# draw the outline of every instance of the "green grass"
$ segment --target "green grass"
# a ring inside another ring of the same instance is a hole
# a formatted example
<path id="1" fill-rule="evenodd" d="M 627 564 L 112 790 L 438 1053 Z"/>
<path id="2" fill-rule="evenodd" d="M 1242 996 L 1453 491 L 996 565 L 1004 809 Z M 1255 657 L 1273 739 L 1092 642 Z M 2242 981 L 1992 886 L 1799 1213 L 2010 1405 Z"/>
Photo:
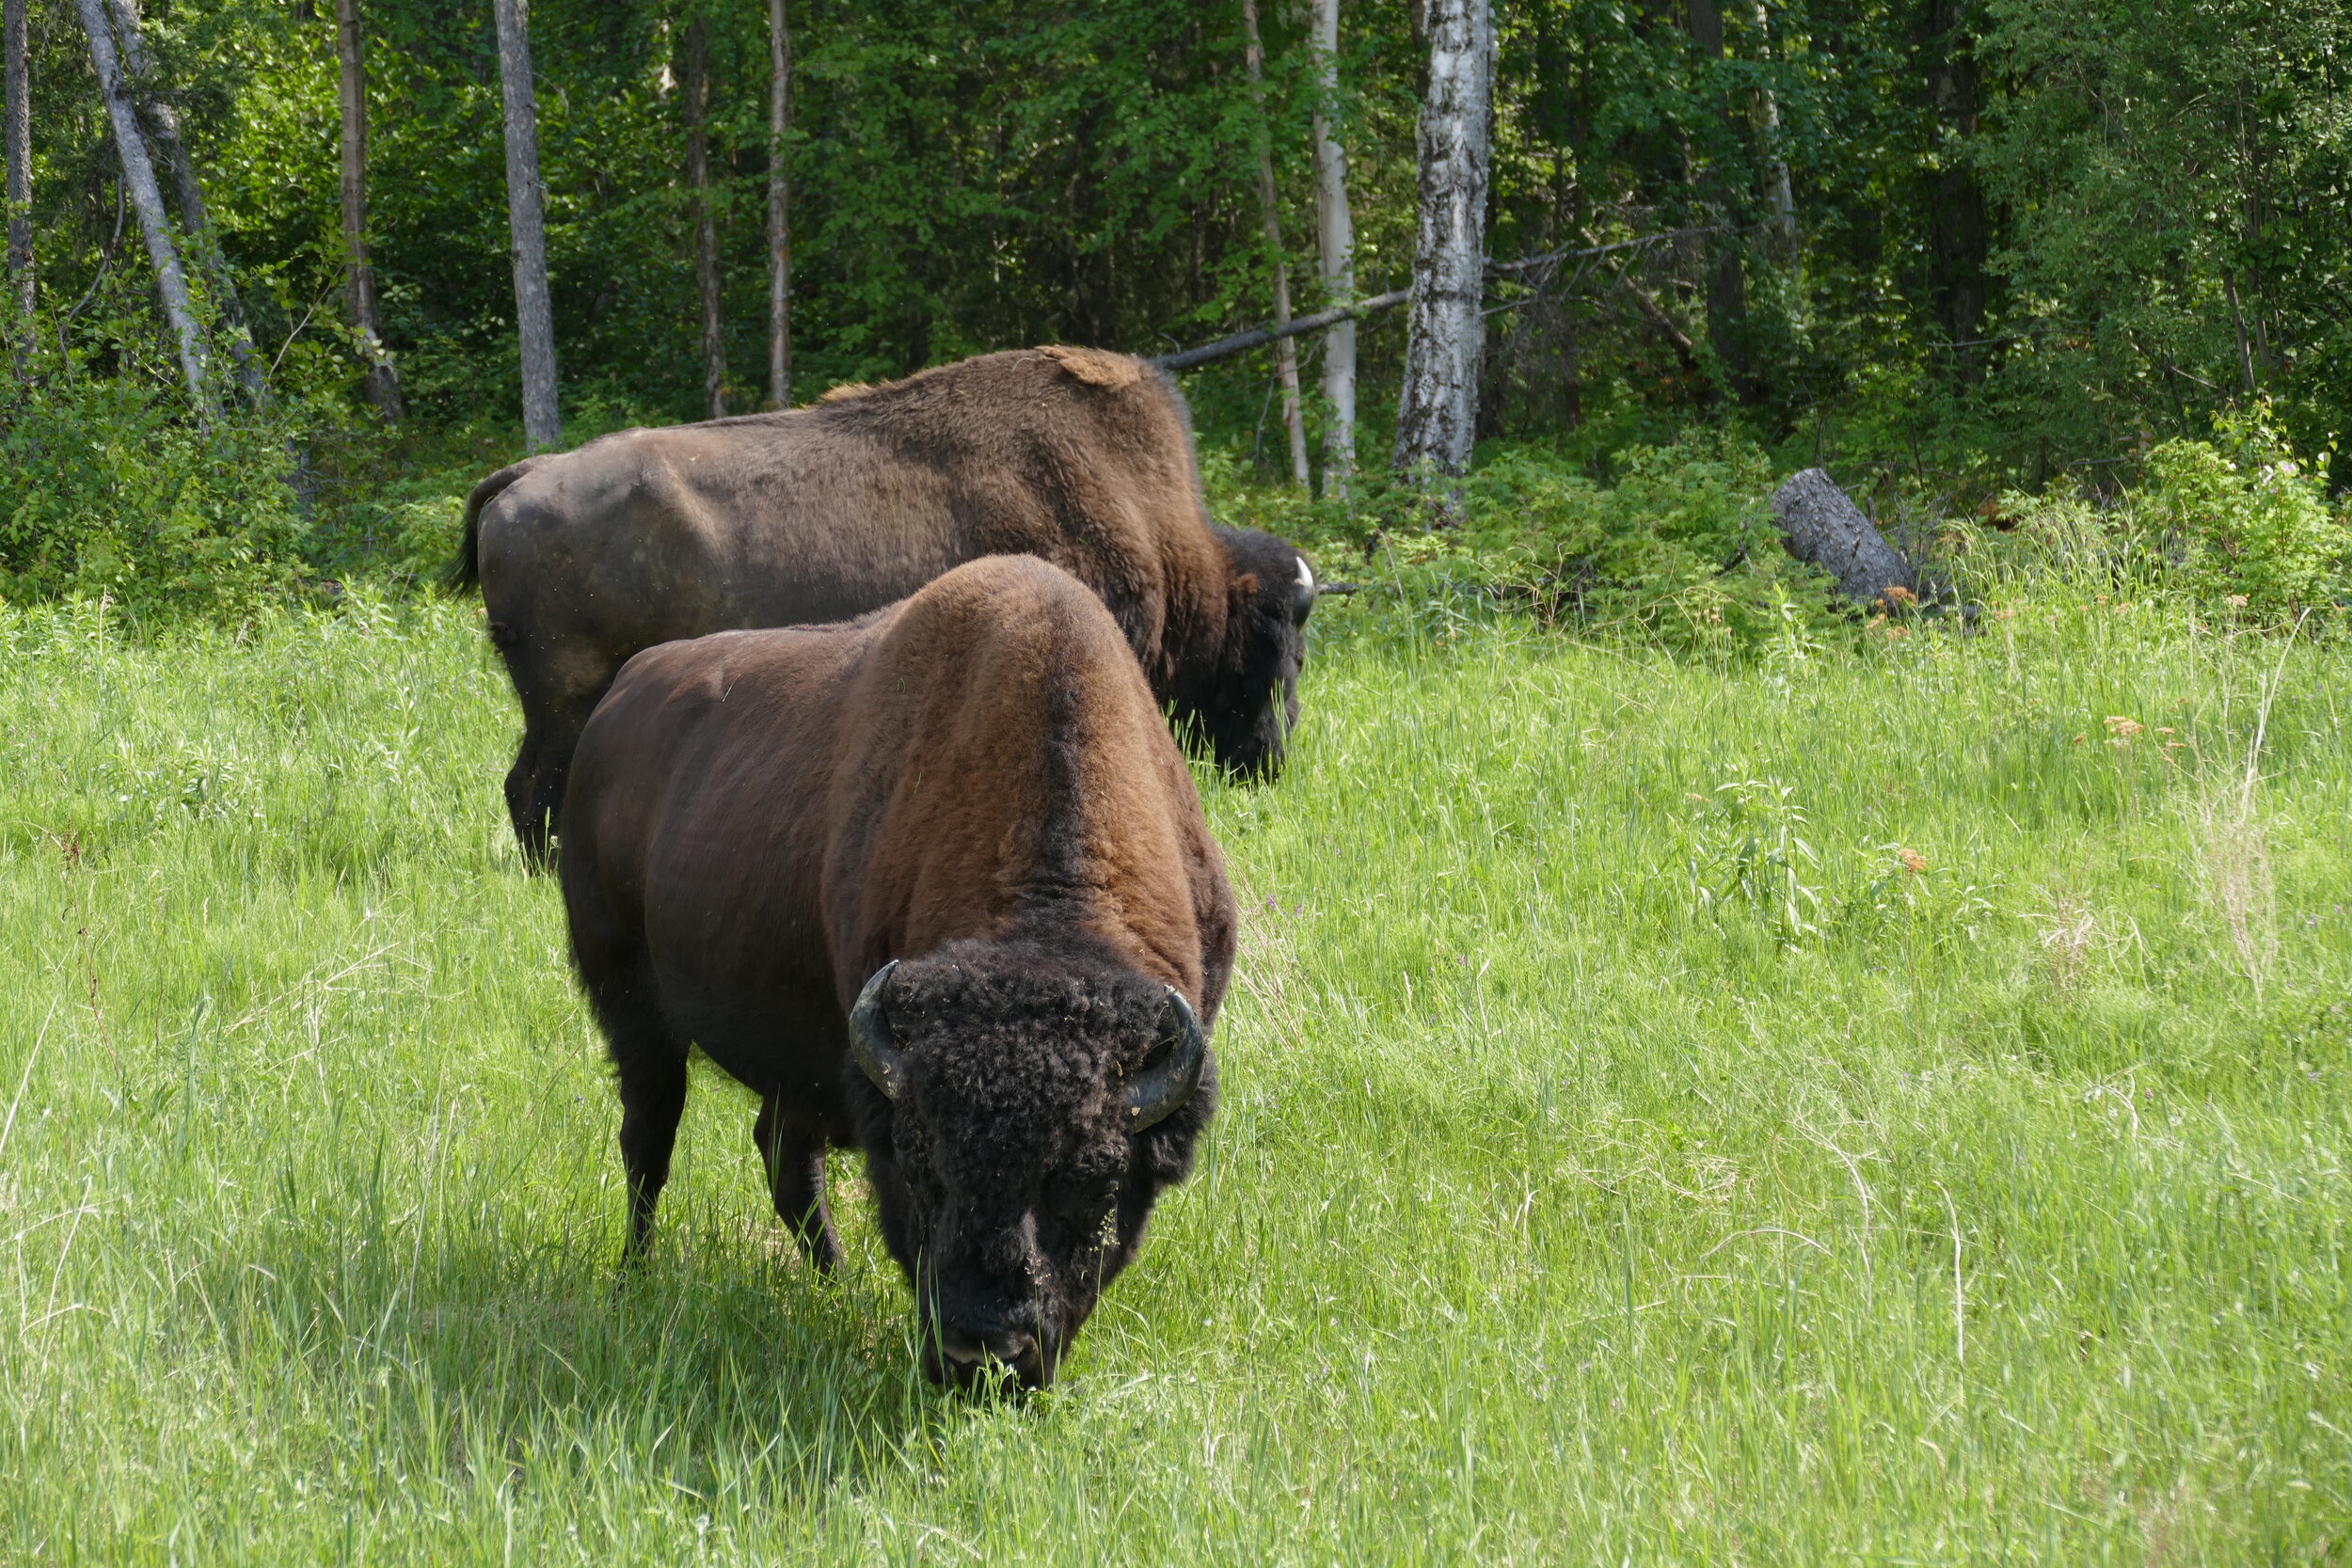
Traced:
<path id="1" fill-rule="evenodd" d="M 907 1295 L 840 1161 L 850 1268 L 823 1286 L 799 1269 L 757 1190 L 744 1094 L 699 1072 L 654 1263 L 618 1289 L 617 1108 L 566 970 L 554 887 L 520 876 L 497 800 L 514 715 L 469 606 L 371 610 L 136 642 L 87 608 L 0 620 L 0 1560 L 30 1562 L 1654 1562 L 2344 1560 L 2352 1533 L 2352 1318 L 2346 1264 L 2352 1018 L 2352 741 L 2342 722 L 2352 648 L 2221 638 L 2175 610 L 2050 602 L 1955 636 L 1719 668 L 1360 602 L 1321 618 L 1297 757 L 1279 788 L 1205 793 L 1249 916 L 1219 1039 L 1227 1098 L 1202 1154 L 1049 1394 L 1019 1405 L 938 1396 L 912 1371 Z"/>

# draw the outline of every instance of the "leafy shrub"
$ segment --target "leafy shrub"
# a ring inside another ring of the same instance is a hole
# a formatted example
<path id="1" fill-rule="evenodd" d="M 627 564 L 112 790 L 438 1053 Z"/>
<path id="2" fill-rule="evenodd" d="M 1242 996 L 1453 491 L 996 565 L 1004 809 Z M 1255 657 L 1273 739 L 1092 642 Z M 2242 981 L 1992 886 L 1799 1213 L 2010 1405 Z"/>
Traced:
<path id="1" fill-rule="evenodd" d="M 1533 611 L 1542 623 L 1617 634 L 1678 649 L 1745 654 L 1787 647 L 1801 656 L 1833 616 L 1826 578 L 1786 554 L 1767 512 L 1774 474 L 1759 449 L 1722 431 L 1696 428 L 1669 445 L 1629 447 L 1615 454 L 1613 485 L 1598 483 L 1554 449 L 1533 445 L 1491 447 L 1466 482 L 1461 526 L 1435 531 L 1421 526 L 1417 496 L 1368 483 L 1352 527 L 1343 509 L 1307 499 L 1301 492 L 1243 489 L 1229 460 L 1204 452 L 1204 475 L 1219 513 L 1308 544 L 1366 543 L 1396 590 L 1409 596 L 1453 598 L 1474 595 Z"/>
<path id="2" fill-rule="evenodd" d="M 2259 410 L 2217 419 L 2213 440 L 2169 440 L 2146 454 L 2144 484 L 2105 497 L 2070 483 L 2039 496 L 2007 493 L 1991 509 L 2006 535 L 1970 521 L 1954 529 L 1947 542 L 1966 591 L 1975 594 L 2071 581 L 2100 591 L 2184 594 L 2209 607 L 2277 625 L 2337 608 L 2352 597 L 2352 515 L 2327 497 L 2319 467 L 2300 461 Z"/>
<path id="3" fill-rule="evenodd" d="M 2316 467 L 2300 464 L 2261 411 L 2217 420 L 2216 443 L 2173 439 L 2154 449 L 2147 459 L 2153 484 L 2142 504 L 2146 524 L 2163 531 L 2187 585 L 2201 596 L 2238 604 L 2264 619 L 2291 618 L 2305 610 L 2333 607 L 2352 587 L 2352 525 L 2328 502 Z"/>
<path id="4" fill-rule="evenodd" d="M 298 554 L 306 528 L 296 501 L 297 451 L 284 417 L 225 415 L 207 431 L 189 420 L 179 399 L 127 379 L 59 378 L 26 394 L 0 430 L 0 595 L 18 602 L 74 594 L 106 594 L 134 608 L 222 610 L 284 592 L 299 579 Z"/>

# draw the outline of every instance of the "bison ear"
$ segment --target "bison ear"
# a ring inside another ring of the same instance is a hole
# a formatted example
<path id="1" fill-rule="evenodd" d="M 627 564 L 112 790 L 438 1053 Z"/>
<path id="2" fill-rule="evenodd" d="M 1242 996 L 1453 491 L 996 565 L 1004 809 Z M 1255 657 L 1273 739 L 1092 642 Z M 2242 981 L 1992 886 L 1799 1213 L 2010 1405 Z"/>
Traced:
<path id="1" fill-rule="evenodd" d="M 1260 579 L 1255 573 L 1243 573 L 1235 578 L 1232 584 L 1233 590 L 1237 596 L 1244 599 L 1252 598 L 1260 592 L 1261 584 Z"/>

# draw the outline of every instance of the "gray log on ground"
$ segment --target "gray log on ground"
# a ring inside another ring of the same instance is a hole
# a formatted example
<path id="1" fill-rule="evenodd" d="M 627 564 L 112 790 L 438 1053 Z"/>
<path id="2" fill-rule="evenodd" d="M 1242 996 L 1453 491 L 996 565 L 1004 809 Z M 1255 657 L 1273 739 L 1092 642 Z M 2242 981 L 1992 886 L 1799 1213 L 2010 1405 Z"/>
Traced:
<path id="1" fill-rule="evenodd" d="M 1883 538 L 1871 522 L 1821 468 L 1815 467 L 1794 474 L 1772 495 L 1772 512 L 1792 555 L 1833 573 L 1846 595 L 1866 607 L 1882 600 L 1892 610 L 1918 593 L 1915 570 Z M 1889 596 L 1894 588 L 1903 593 Z"/>

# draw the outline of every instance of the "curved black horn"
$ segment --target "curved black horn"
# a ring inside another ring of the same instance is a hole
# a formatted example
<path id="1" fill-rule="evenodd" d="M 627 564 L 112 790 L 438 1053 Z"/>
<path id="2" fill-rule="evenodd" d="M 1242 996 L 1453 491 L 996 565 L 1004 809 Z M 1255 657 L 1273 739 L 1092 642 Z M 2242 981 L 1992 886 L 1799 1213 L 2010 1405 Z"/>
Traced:
<path id="1" fill-rule="evenodd" d="M 899 960 L 893 959 L 872 974 L 865 985 L 850 1015 L 849 1025 L 853 1054 L 862 1069 L 886 1098 L 895 1101 L 905 1088 L 906 1073 L 903 1056 L 895 1046 L 889 1023 L 882 1011 L 882 993 Z"/>
<path id="2" fill-rule="evenodd" d="M 1206 1058 L 1206 1038 L 1196 1016 L 1181 991 L 1168 986 L 1162 1043 L 1174 1047 L 1160 1065 L 1136 1078 L 1125 1089 L 1124 1101 L 1129 1114 L 1131 1132 L 1147 1128 L 1183 1107 L 1198 1089 Z"/>

